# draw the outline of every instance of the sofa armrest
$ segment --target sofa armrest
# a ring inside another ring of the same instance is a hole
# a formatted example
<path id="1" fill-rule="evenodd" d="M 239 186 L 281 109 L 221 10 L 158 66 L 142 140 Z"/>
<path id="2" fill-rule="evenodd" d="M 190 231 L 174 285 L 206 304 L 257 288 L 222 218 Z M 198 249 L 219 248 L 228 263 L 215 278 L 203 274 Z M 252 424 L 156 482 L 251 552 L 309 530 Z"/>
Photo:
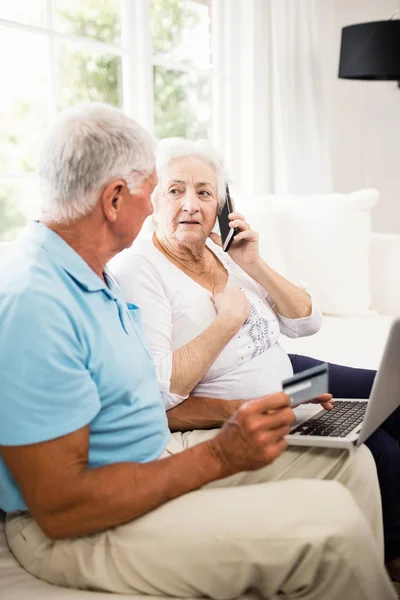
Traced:
<path id="1" fill-rule="evenodd" d="M 373 233 L 371 238 L 370 255 L 370 275 L 372 298 L 372 308 L 382 315 L 400 315 L 400 234 Z"/>

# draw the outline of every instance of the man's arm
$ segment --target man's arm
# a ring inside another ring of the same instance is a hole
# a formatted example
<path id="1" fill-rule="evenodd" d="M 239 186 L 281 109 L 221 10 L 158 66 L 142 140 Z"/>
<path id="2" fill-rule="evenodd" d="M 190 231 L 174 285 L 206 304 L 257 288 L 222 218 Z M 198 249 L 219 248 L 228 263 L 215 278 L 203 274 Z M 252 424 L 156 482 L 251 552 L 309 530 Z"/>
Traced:
<path id="1" fill-rule="evenodd" d="M 52 539 L 84 536 L 134 519 L 183 494 L 196 489 L 209 482 L 224 476 L 226 472 L 208 442 L 198 445 L 187 451 L 164 459 L 144 464 L 134 463 L 119 463 L 92 469 L 88 468 L 89 430 L 88 426 L 71 434 L 46 442 L 25 446 L 2 446 L 0 449 L 5 462 L 20 488 L 31 513 L 45 533 Z"/>
<path id="2" fill-rule="evenodd" d="M 287 445 L 285 438 L 295 418 L 289 406 L 289 397 L 281 393 L 247 402 L 225 423 L 216 437 L 173 456 L 145 464 L 133 463 L 119 463 L 92 469 L 88 468 L 89 438 L 89 426 L 85 427 L 71 434 L 49 441 L 23 446 L 1 446 L 0 450 L 7 466 L 20 488 L 30 512 L 44 532 L 53 540 L 88 535 L 135 519 L 153 510 L 176 497 L 197 489 L 209 482 L 242 471 L 253 470 L 270 463 L 281 454 Z"/>
<path id="3" fill-rule="evenodd" d="M 221 427 L 226 420 L 233 415 L 244 402 L 241 400 L 226 400 L 211 398 L 197 397 L 191 395 L 178 405 L 167 411 L 168 424 L 171 431 L 189 431 L 195 429 L 209 429 Z"/>

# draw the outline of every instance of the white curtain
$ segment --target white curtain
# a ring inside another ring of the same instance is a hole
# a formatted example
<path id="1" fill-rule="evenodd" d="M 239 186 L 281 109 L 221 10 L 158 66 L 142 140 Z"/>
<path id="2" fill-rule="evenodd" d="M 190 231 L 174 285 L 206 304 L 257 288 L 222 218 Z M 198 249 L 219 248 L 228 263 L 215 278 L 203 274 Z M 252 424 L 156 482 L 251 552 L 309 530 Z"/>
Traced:
<path id="1" fill-rule="evenodd" d="M 308 193 L 333 191 L 329 152 L 329 144 L 324 93 L 323 62 L 321 58 L 316 0 L 213 0 L 214 54 L 215 75 L 213 88 L 214 118 L 213 126 L 216 145 L 223 153 L 232 172 L 234 181 L 242 191 L 251 194 L 274 193 Z"/>

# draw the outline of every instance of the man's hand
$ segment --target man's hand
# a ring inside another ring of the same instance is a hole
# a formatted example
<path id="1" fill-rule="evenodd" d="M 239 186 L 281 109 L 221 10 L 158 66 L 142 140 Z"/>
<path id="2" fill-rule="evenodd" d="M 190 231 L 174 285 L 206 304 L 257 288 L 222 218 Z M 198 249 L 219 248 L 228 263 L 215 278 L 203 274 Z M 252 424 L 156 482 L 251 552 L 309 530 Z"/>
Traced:
<path id="1" fill-rule="evenodd" d="M 290 407 L 290 398 L 281 392 L 258 399 L 249 401 L 242 405 L 231 418 L 226 421 L 218 435 L 209 442 L 212 449 L 219 457 L 227 473 L 232 474 L 242 471 L 248 471 L 255 470 L 273 462 L 287 448 L 287 443 L 284 438 L 290 431 L 290 425 L 294 423 L 296 419 L 293 411 Z"/>
<path id="2" fill-rule="evenodd" d="M 317 404 L 321 404 L 322 407 L 327 410 L 332 410 L 334 407 L 334 402 L 332 394 L 326 393 L 327 394 L 323 394 L 315 399 L 308 402 L 307 403 Z"/>

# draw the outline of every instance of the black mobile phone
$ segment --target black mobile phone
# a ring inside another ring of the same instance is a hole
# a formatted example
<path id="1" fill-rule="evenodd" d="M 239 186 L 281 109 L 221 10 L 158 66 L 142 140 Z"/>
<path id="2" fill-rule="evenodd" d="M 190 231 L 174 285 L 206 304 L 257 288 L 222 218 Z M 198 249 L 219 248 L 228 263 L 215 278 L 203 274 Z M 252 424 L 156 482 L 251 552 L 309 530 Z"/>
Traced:
<path id="1" fill-rule="evenodd" d="M 235 228 L 231 228 L 229 225 L 230 221 L 229 220 L 228 215 L 233 212 L 233 208 L 228 185 L 226 185 L 226 196 L 224 205 L 221 212 L 218 216 L 218 219 L 221 236 L 222 246 L 223 249 L 226 253 L 228 251 L 233 240 L 235 235 L 239 233 L 239 229 Z"/>

